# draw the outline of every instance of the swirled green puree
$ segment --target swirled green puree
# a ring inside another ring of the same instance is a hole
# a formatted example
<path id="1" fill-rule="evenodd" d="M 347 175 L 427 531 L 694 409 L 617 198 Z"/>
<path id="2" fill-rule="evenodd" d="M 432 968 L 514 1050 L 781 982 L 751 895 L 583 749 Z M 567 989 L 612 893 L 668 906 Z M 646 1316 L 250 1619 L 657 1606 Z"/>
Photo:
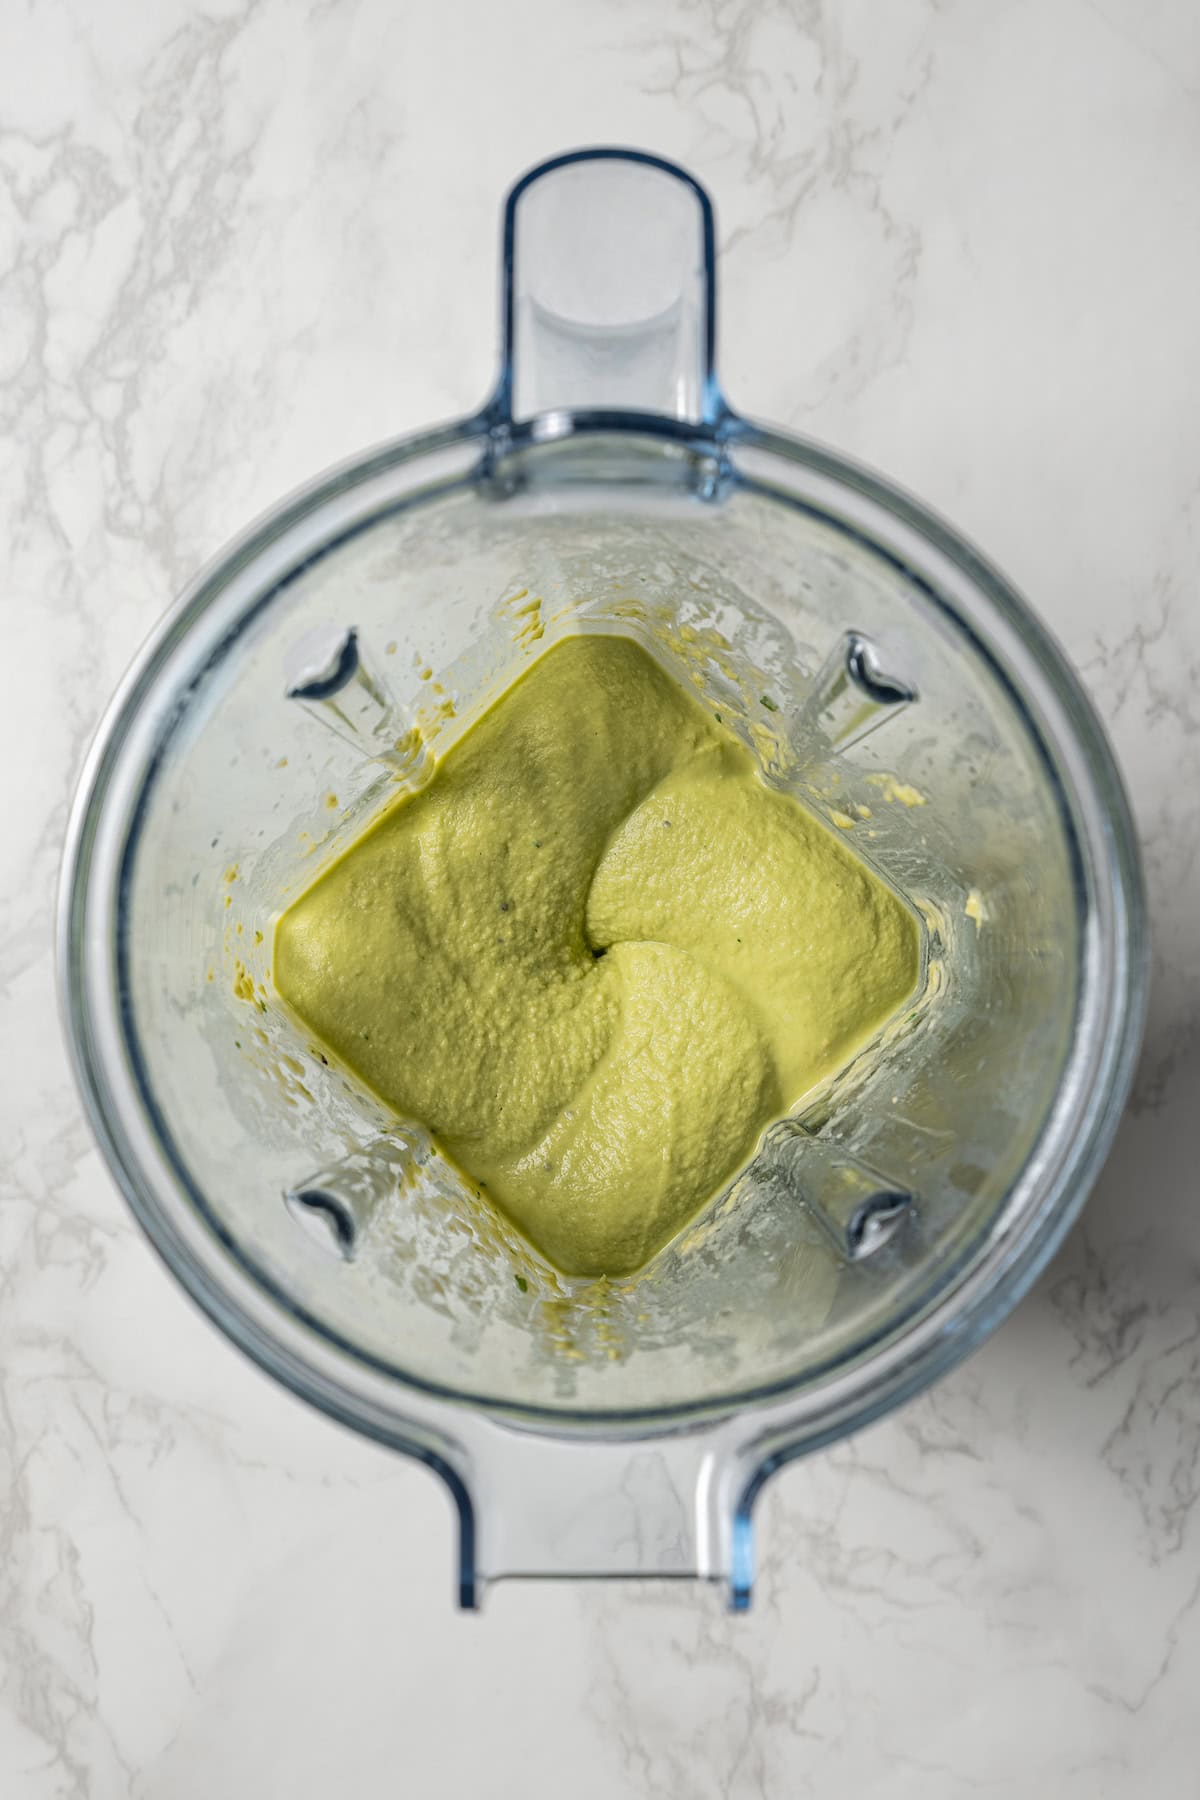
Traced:
<path id="1" fill-rule="evenodd" d="M 750 1155 L 763 1127 L 851 1057 L 914 990 L 919 936 L 911 914 L 829 828 L 760 780 L 753 757 L 629 638 L 585 635 L 562 641 L 531 667 L 447 753 L 426 788 L 392 805 L 277 921 L 272 967 L 278 992 L 318 1039 L 399 1115 L 423 1122 L 440 1146 L 563 1272 L 586 1275 L 632 1272 L 654 1254 Z"/>

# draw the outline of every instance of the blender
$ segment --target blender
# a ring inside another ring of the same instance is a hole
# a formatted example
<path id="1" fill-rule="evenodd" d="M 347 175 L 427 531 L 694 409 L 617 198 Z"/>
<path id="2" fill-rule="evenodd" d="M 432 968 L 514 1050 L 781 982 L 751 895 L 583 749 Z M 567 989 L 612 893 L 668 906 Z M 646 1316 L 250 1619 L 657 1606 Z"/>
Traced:
<path id="1" fill-rule="evenodd" d="M 112 703 L 88 757 L 70 827 L 59 920 L 64 1012 L 77 1080 L 101 1147 L 140 1224 L 173 1273 L 222 1330 L 272 1374 L 332 1416 L 436 1469 L 458 1504 L 462 1605 L 504 1576 L 679 1576 L 722 1582 L 735 1607 L 752 1593 L 754 1496 L 773 1470 L 895 1407 L 954 1365 L 1008 1312 L 1049 1258 L 1081 1205 L 1115 1130 L 1140 1038 L 1147 966 L 1143 895 L 1129 811 L 1103 730 L 1059 650 L 1000 573 L 925 507 L 831 451 L 743 419 L 725 400 L 715 372 L 715 221 L 705 190 L 683 169 L 641 152 L 595 148 L 552 159 L 516 183 L 503 211 L 501 367 L 493 394 L 471 417 L 382 445 L 294 493 L 227 548 L 167 613 Z M 920 992 L 865 1052 L 763 1134 L 751 1163 L 644 1270 L 616 1280 L 562 1278 L 438 1156 L 420 1121 L 398 1121 L 322 1052 L 276 998 L 270 978 L 272 920 L 385 806 L 418 787 L 475 717 L 558 639 L 584 631 L 631 635 L 755 753 L 763 779 L 813 811 L 914 908 L 922 933 Z"/>

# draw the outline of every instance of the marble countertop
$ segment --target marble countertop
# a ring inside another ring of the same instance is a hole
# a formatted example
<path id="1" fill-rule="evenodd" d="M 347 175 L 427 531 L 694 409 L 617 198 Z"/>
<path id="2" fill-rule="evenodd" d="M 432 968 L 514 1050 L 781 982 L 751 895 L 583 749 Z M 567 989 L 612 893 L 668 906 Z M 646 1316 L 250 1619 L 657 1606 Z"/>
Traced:
<path id="1" fill-rule="evenodd" d="M 100 0 L 0 9 L 0 476 L 4 809 L 0 1000 L 7 1057 L 0 1150 L 0 1793 L 15 1800 L 194 1800 L 384 1794 L 721 1800 L 787 1795 L 1122 1800 L 1195 1794 L 1200 1733 L 1200 903 L 1200 329 L 1200 12 L 1186 0 L 906 1 L 670 0 L 395 6 L 384 0 Z M 228 1347 L 171 1284 L 128 1218 L 80 1117 L 55 1019 L 50 918 L 68 794 L 101 705 L 163 605 L 230 533 L 299 479 L 373 440 L 461 412 L 481 398 L 492 367 L 497 206 L 512 175 L 563 146 L 632 142 L 689 163 L 716 196 L 722 252 L 721 366 L 736 404 L 859 455 L 927 498 L 991 551 L 1049 620 L 1094 693 L 1127 773 L 1144 846 L 1155 936 L 1151 1019 L 1133 1101 L 1085 1218 L 1037 1288 L 985 1348 L 933 1392 L 858 1438 L 780 1475 L 759 1505 L 761 1570 L 752 1614 L 728 1618 L 704 1589 L 502 1586 L 479 1617 L 454 1612 L 452 1508 L 435 1479 L 308 1412 Z"/>

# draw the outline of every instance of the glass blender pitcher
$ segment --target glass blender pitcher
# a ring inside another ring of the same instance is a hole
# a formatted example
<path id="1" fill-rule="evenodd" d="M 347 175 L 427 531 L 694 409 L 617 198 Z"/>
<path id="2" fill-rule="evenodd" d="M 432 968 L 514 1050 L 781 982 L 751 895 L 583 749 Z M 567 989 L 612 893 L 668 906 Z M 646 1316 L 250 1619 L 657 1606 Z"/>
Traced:
<path id="1" fill-rule="evenodd" d="M 950 528 L 876 477 L 817 446 L 750 423 L 724 401 L 714 366 L 714 226 L 707 195 L 685 171 L 644 154 L 600 148 L 550 160 L 515 185 L 503 213 L 503 361 L 493 397 L 472 417 L 383 445 L 293 494 L 228 548 L 166 615 L 113 702 L 88 759 L 70 828 L 60 917 L 66 1022 L 78 1080 L 103 1152 L 147 1235 L 179 1280 L 228 1335 L 281 1381 L 335 1417 L 437 1469 L 459 1507 L 463 1605 L 501 1576 L 696 1576 L 723 1582 L 735 1606 L 752 1591 L 752 1502 L 771 1471 L 896 1406 L 957 1362 L 1006 1314 L 1052 1253 L 1082 1203 L 1116 1126 L 1141 1034 L 1146 964 L 1142 889 L 1129 813 L 1105 734 L 1058 649 L 1004 579 Z M 915 910 L 923 938 L 920 993 L 863 1055 L 764 1134 L 749 1164 L 645 1270 L 617 1281 L 561 1277 L 443 1161 L 420 1124 L 393 1119 L 288 1017 L 269 980 L 272 920 L 384 805 L 426 780 L 438 757 L 523 668 L 565 634 L 632 635 L 755 753 L 764 779 L 813 810 Z"/>

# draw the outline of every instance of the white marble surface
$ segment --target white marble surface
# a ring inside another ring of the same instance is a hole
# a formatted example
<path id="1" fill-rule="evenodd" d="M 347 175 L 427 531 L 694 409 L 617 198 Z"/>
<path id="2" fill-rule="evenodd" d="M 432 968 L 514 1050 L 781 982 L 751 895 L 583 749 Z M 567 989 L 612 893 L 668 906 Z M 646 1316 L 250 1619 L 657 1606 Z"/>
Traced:
<path id="1" fill-rule="evenodd" d="M 1200 14 L 1190 0 L 894 0 L 570 0 L 396 6 L 388 0 L 95 0 L 0 4 L 0 720 L 5 778 L 0 988 L 6 1061 L 0 1157 L 0 1792 L 6 1799 L 315 1800 L 328 1794 L 660 1796 L 1114 1797 L 1195 1795 L 1200 1744 L 1200 883 L 1200 404 Z M 1041 1285 L 979 1356 L 903 1414 L 777 1480 L 759 1510 L 763 1566 L 754 1613 L 730 1620 L 702 1590 L 502 1588 L 479 1618 L 453 1612 L 451 1508 L 432 1478 L 337 1430 L 270 1385 L 192 1312 L 134 1231 L 80 1120 L 54 1018 L 50 921 L 67 794 L 101 704 L 164 603 L 232 530 L 309 472 L 373 439 L 466 409 L 490 376 L 497 203 L 513 173 L 559 147 L 619 139 L 689 162 L 717 196 L 723 249 L 722 367 L 736 402 L 860 454 L 930 499 L 990 549 L 1051 621 L 1093 689 L 1118 744 L 1144 838 L 1156 941 L 1152 1016 L 1134 1102 L 1086 1217 Z"/>

